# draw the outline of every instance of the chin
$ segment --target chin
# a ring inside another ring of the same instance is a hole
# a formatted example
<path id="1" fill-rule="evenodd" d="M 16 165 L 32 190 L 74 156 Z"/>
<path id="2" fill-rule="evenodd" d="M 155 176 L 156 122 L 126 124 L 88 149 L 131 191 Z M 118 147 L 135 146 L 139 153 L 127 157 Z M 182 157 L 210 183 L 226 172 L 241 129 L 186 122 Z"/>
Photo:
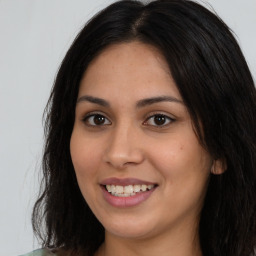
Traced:
<path id="1" fill-rule="evenodd" d="M 157 230 L 153 227 L 151 227 L 147 224 L 151 222 L 141 223 L 140 223 L 133 221 L 133 223 L 122 220 L 124 221 L 112 223 L 112 225 L 106 225 L 104 226 L 107 233 L 108 233 L 121 238 L 132 239 L 142 239 L 147 237 L 151 235 L 152 234 L 153 236 L 153 231 Z"/>

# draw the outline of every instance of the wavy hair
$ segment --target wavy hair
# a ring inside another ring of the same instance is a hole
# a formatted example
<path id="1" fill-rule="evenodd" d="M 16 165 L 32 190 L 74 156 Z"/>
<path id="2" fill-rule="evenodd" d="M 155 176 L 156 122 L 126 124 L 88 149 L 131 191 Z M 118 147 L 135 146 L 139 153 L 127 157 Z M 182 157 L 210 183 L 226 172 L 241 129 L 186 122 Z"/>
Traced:
<path id="1" fill-rule="evenodd" d="M 195 131 L 200 142 L 215 159 L 223 159 L 228 167 L 222 175 L 211 175 L 199 225 L 200 242 L 203 255 L 220 256 L 248 256 L 253 254 L 253 249 L 256 244 L 256 103 L 256 92 L 253 80 L 241 50 L 227 25 L 215 14 L 195 2 L 187 0 L 158 0 L 145 4 L 141 1 L 125 0 L 112 4 L 92 18 L 84 27 L 75 39 L 60 66 L 45 112 L 45 144 L 42 167 L 43 171 L 43 178 L 40 195 L 34 206 L 32 219 L 34 231 L 42 240 L 42 245 L 52 248 L 59 247 L 75 252 L 82 252 L 86 255 L 92 255 L 104 240 L 104 229 L 91 211 L 80 192 L 71 159 L 69 145 L 75 117 L 75 109 L 80 81 L 90 62 L 109 45 L 136 40 L 155 47 L 164 55 L 180 93 L 193 121 Z"/>

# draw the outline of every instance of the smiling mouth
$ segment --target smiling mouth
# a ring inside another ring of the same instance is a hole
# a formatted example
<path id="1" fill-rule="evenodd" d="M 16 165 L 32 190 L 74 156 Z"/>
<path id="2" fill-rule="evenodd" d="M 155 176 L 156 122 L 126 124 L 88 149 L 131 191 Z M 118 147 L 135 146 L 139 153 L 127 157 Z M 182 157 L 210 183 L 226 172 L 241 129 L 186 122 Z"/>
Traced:
<path id="1" fill-rule="evenodd" d="M 106 190 L 107 191 L 114 196 L 121 197 L 126 197 L 135 196 L 136 194 L 145 192 L 154 189 L 157 185 L 152 184 L 148 185 L 145 184 L 139 185 L 140 184 L 132 185 L 123 186 L 119 185 L 110 185 L 110 184 L 104 186 Z"/>

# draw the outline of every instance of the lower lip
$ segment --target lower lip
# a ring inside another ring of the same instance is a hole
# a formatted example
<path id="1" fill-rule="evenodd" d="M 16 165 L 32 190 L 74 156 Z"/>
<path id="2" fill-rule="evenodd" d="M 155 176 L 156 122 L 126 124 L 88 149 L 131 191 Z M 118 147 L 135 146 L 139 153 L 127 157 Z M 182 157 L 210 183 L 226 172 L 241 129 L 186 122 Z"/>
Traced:
<path id="1" fill-rule="evenodd" d="M 135 195 L 127 197 L 120 197 L 114 196 L 106 190 L 104 186 L 102 186 L 103 195 L 105 200 L 111 205 L 117 207 L 123 208 L 135 206 L 140 204 L 149 198 L 155 190 L 155 188 L 152 189 L 148 191 L 136 193 Z"/>

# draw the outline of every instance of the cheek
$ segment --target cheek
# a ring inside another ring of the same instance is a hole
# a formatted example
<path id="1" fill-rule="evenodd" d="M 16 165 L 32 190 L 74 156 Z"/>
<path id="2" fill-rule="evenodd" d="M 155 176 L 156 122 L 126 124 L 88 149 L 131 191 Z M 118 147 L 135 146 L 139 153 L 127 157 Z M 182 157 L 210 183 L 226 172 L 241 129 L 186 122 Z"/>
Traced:
<path id="1" fill-rule="evenodd" d="M 212 161 L 210 155 L 202 148 L 197 139 L 193 133 L 186 134 L 185 132 L 180 136 L 176 136 L 158 144 L 156 142 L 152 143 L 155 146 L 150 149 L 151 155 L 151 162 L 158 171 L 161 172 L 164 179 L 170 183 L 183 183 L 185 184 L 191 182 L 191 183 L 198 182 L 202 181 L 202 184 L 206 180 L 210 172 L 211 163 Z"/>
<path id="2" fill-rule="evenodd" d="M 81 192 L 88 205 L 93 209 L 95 208 L 95 203 L 97 200 L 97 195 L 95 191 L 95 185 L 97 185 L 97 174 L 99 169 L 99 152 L 97 149 L 97 144 L 91 144 L 89 139 L 84 137 L 82 134 L 75 130 L 71 136 L 70 145 L 70 151 L 73 164 L 78 184 Z"/>
<path id="3" fill-rule="evenodd" d="M 99 164 L 99 152 L 97 149 L 97 144 L 91 144 L 89 140 L 83 136 L 80 135 L 79 132 L 74 131 L 71 137 L 70 144 L 70 149 L 71 157 L 76 174 L 79 184 L 81 179 L 85 182 L 89 179 L 86 178 L 89 178 L 95 174 L 95 169 L 97 169 L 97 165 Z"/>
<path id="4" fill-rule="evenodd" d="M 166 141 L 166 144 L 160 146 L 154 149 L 155 153 L 152 157 L 152 162 L 154 166 L 162 176 L 162 182 L 161 197 L 166 199 L 169 203 L 171 205 L 175 206 L 175 211 L 172 206 L 166 210 L 166 214 L 171 216 L 176 213 L 177 215 L 188 212 L 192 209 L 198 213 L 201 209 L 208 184 L 208 180 L 210 172 L 211 158 L 208 153 L 204 150 L 194 138 L 191 138 L 187 137 L 178 138 L 175 140 Z"/>

